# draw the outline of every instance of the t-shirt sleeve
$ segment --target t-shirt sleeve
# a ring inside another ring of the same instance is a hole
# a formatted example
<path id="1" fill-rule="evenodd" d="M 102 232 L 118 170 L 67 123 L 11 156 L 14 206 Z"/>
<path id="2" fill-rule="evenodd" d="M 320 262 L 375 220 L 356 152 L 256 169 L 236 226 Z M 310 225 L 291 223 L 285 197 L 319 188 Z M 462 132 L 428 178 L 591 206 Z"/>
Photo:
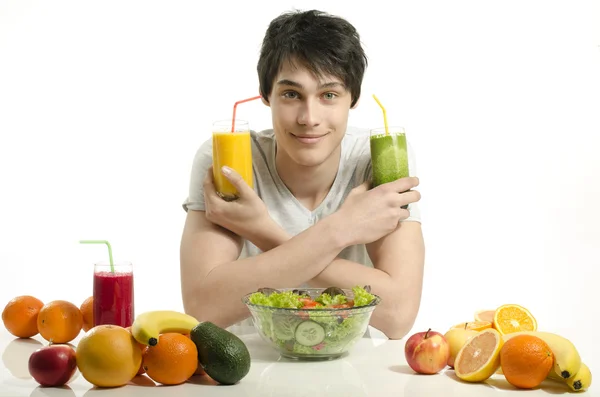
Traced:
<path id="1" fill-rule="evenodd" d="M 207 139 L 200 147 L 195 154 L 190 175 L 188 196 L 185 200 L 182 206 L 185 211 L 192 210 L 196 210 L 205 211 L 205 205 L 203 187 L 203 182 L 208 170 L 212 164 L 212 139 Z"/>
<path id="2" fill-rule="evenodd" d="M 358 166 L 358 174 L 364 177 L 357 185 L 366 181 L 372 181 L 372 164 L 369 150 L 365 150 L 361 156 L 362 162 L 364 163 L 363 167 Z M 409 175 L 418 177 L 416 157 L 410 142 L 407 142 L 407 146 L 409 165 Z M 421 222 L 421 213 L 419 203 L 417 202 L 408 204 L 408 211 L 410 212 L 410 216 L 403 221 L 414 221 Z"/>

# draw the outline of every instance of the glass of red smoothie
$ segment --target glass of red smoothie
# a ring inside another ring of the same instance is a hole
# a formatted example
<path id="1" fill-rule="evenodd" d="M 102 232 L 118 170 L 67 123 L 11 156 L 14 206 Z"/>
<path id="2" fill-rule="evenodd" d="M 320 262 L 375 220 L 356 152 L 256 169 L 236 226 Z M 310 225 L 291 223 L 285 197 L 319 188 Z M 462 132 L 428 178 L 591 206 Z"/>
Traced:
<path id="1" fill-rule="evenodd" d="M 134 318 L 134 293 L 133 270 L 132 264 L 128 262 L 118 263 L 113 263 L 113 267 L 107 262 L 94 263 L 93 291 L 94 319 L 94 326 L 107 324 L 116 325 L 126 328 L 132 325 Z"/>

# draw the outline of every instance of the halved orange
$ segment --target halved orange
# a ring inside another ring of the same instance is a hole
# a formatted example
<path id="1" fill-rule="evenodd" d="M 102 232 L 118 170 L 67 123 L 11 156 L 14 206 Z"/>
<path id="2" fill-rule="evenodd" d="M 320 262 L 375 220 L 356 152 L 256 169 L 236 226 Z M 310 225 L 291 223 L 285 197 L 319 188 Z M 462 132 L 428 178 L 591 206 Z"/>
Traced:
<path id="1" fill-rule="evenodd" d="M 486 310 L 479 310 L 474 313 L 474 320 L 477 321 L 487 321 L 491 323 L 493 323 L 494 316 L 495 312 L 495 310 L 490 310 L 484 309 Z"/>
<path id="2" fill-rule="evenodd" d="M 500 353 L 504 342 L 499 332 L 493 328 L 489 328 L 482 331 L 468 339 L 464 346 L 460 350 L 456 357 L 454 364 L 455 373 L 459 379 L 469 382 L 481 382 L 491 377 L 500 366 Z"/>
<path id="3" fill-rule="evenodd" d="M 465 322 L 457 324 L 451 327 L 452 328 L 469 329 L 467 330 L 481 331 L 487 329 L 492 328 L 492 322 L 488 321 L 473 321 L 469 322 Z"/>
<path id="4" fill-rule="evenodd" d="M 537 322 L 534 316 L 525 308 L 516 304 L 504 304 L 495 310 L 493 325 L 502 335 L 522 331 L 537 331 Z"/>

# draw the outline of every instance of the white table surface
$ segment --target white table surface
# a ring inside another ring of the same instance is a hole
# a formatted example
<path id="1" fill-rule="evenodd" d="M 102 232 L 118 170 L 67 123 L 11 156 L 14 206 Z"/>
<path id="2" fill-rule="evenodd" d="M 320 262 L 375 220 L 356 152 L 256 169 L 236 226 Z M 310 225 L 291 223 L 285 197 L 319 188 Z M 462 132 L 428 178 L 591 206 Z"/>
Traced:
<path id="1" fill-rule="evenodd" d="M 230 386 L 215 385 L 208 377 L 195 376 L 187 383 L 175 386 L 158 386 L 146 376 L 138 376 L 129 384 L 115 389 L 99 389 L 90 384 L 77 372 L 65 388 L 41 388 L 29 375 L 27 365 L 29 355 L 46 342 L 38 336 L 30 339 L 16 339 L 4 329 L 0 329 L 0 351 L 2 356 L 0 372 L 0 396 L 22 397 L 72 397 L 179 396 L 233 396 L 237 397 L 254 396 L 268 397 L 295 396 L 357 397 L 370 396 L 449 396 L 472 397 L 507 395 L 516 395 L 527 392 L 527 397 L 544 396 L 569 393 L 563 386 L 546 380 L 540 388 L 528 391 L 515 389 L 500 375 L 495 375 L 484 383 L 478 384 L 462 383 L 449 368 L 436 375 L 416 375 L 407 364 L 404 355 L 405 339 L 391 342 L 375 329 L 370 329 L 371 337 L 361 339 L 348 355 L 335 360 L 320 362 L 301 362 L 280 358 L 279 354 L 263 342 L 253 330 L 240 331 L 240 336 L 250 350 L 252 361 L 250 373 L 237 384 Z M 599 385 L 593 385 L 586 393 L 576 393 L 585 396 L 600 396 Z M 593 372 L 597 360 L 588 363 Z M 71 344 L 76 345 L 83 333 Z"/>

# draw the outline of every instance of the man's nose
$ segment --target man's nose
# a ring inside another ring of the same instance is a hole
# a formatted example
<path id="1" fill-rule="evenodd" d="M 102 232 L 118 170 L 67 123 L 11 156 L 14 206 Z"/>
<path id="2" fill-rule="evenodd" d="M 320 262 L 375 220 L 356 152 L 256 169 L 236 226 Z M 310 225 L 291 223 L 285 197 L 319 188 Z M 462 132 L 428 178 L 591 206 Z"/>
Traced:
<path id="1" fill-rule="evenodd" d="M 307 99 L 302 105 L 299 112 L 297 120 L 298 124 L 310 127 L 318 126 L 321 122 L 321 116 L 320 107 L 318 101 L 313 99 Z"/>

